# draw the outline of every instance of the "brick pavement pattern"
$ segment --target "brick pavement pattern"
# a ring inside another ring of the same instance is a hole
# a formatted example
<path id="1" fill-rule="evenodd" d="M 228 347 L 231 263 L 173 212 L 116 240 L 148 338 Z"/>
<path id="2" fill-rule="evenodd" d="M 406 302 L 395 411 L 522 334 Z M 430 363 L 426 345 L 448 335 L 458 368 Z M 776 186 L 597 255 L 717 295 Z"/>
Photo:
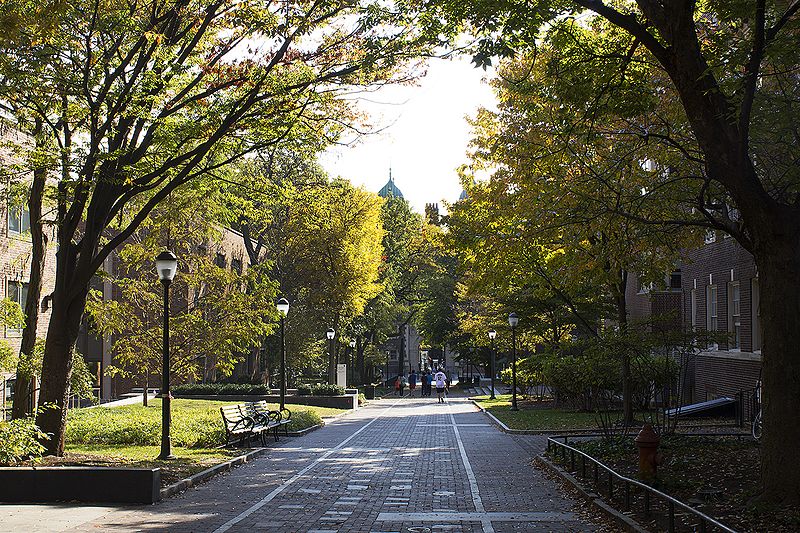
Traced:
<path id="1" fill-rule="evenodd" d="M 555 484 L 530 465 L 531 450 L 542 444 L 522 441 L 500 431 L 466 399 L 452 398 L 444 405 L 431 398 L 403 398 L 377 401 L 348 416 L 330 422 L 326 427 L 299 438 L 283 439 L 265 456 L 172 498 L 151 506 L 116 510 L 75 529 L 81 531 L 158 531 L 181 532 L 377 533 L 434 532 L 495 533 L 538 531 L 596 531 L 597 527 L 574 512 L 575 502 L 559 491 Z"/>

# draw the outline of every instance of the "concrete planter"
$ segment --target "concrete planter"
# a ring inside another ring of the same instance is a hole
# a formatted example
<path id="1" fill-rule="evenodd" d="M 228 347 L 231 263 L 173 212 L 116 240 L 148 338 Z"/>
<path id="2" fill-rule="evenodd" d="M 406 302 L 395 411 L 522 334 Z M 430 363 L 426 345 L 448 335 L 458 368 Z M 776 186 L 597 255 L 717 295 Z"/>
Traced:
<path id="1" fill-rule="evenodd" d="M 150 469 L 90 467 L 6 467 L 0 468 L 0 502 L 53 502 L 64 501 L 149 504 L 160 500 L 160 468 Z"/>
<path id="2" fill-rule="evenodd" d="M 285 401 L 291 411 L 293 405 L 302 405 L 324 407 L 343 409 L 358 409 L 358 394 L 346 394 L 342 396 L 310 396 L 291 394 L 286 394 Z M 264 400 L 270 403 L 278 403 L 280 400 L 280 396 L 275 394 L 269 395 L 176 395 L 176 397 L 188 399 L 195 399 L 225 401 L 236 402 L 250 402 Z"/>

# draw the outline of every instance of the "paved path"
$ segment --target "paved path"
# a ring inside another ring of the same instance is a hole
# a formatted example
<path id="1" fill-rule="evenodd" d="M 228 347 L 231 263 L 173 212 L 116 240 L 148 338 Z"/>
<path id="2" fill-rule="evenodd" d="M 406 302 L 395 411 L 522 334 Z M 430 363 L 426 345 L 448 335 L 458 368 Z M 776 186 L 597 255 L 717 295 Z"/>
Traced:
<path id="1" fill-rule="evenodd" d="M 372 402 L 369 406 L 305 436 L 283 441 L 264 457 L 154 506 L 111 509 L 100 517 L 94 507 L 88 522 L 73 526 L 73 531 L 267 532 L 292 533 L 397 532 L 430 531 L 434 532 L 499 533 L 530 531 L 594 531 L 598 528 L 576 514 L 571 500 L 530 464 L 531 450 L 541 445 L 541 438 L 524 440 L 500 432 L 465 399 L 452 399 L 446 404 L 438 404 L 435 399 L 406 398 Z"/>

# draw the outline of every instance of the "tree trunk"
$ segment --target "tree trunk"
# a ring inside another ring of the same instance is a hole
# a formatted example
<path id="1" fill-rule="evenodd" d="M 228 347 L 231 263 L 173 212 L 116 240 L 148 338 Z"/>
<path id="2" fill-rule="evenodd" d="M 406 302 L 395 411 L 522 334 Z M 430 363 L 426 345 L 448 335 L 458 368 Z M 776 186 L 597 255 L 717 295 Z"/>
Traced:
<path id="1" fill-rule="evenodd" d="M 50 435 L 49 439 L 43 442 L 47 454 L 63 455 L 67 408 L 72 368 L 72 355 L 78 335 L 89 288 L 88 281 L 80 287 L 68 287 L 74 291 L 74 298 L 67 298 L 66 272 L 71 261 L 74 265 L 74 257 L 68 256 L 71 250 L 68 245 L 60 247 L 57 258 L 56 288 L 54 292 L 52 313 L 45 345 L 39 401 L 39 411 L 36 418 L 37 424 L 43 432 Z"/>
<path id="2" fill-rule="evenodd" d="M 33 411 L 33 399 L 35 391 L 35 377 L 29 364 L 33 354 L 37 338 L 39 311 L 46 257 L 47 238 L 44 232 L 42 217 L 42 204 L 48 169 L 38 167 L 34 169 L 30 196 L 28 202 L 30 217 L 30 227 L 32 247 L 28 292 L 25 304 L 25 320 L 19 356 L 20 357 L 14 391 L 14 397 L 12 409 L 12 419 L 28 417 Z M 41 142 L 41 122 L 37 121 L 34 134 L 38 146 Z"/>
<path id="3" fill-rule="evenodd" d="M 799 329 L 800 309 L 800 235 L 796 224 L 780 235 L 785 238 L 779 243 L 777 237 L 771 246 L 764 246 L 763 251 L 756 259 L 759 275 L 761 321 L 763 325 L 763 339 L 762 343 L 763 365 L 762 399 L 763 434 L 761 446 L 763 496 L 766 501 L 797 505 L 800 501 L 800 461 L 787 459 L 787 447 L 800 441 L 800 350 L 796 337 Z"/>
<path id="4" fill-rule="evenodd" d="M 148 406 L 148 399 L 149 377 L 149 372 L 146 371 L 144 376 L 143 393 L 143 406 L 146 407 Z"/>
<path id="5" fill-rule="evenodd" d="M 620 285 L 616 289 L 616 294 L 617 318 L 620 331 L 623 338 L 623 344 L 624 348 L 621 354 L 623 395 L 623 422 L 626 427 L 632 425 L 634 417 L 633 414 L 633 402 L 632 397 L 633 389 L 632 382 L 630 352 L 625 341 L 625 336 L 628 330 L 628 322 L 626 293 L 628 273 L 622 269 Z"/>

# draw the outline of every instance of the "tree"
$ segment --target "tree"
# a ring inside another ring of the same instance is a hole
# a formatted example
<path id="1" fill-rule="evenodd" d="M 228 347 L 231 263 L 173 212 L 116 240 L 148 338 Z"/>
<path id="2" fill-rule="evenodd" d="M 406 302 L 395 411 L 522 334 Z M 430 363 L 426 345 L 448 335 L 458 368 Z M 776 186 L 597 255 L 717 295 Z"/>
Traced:
<path id="1" fill-rule="evenodd" d="M 170 338 L 170 366 L 172 378 L 177 380 L 202 379 L 207 375 L 209 366 L 222 375 L 230 375 L 236 363 L 275 328 L 275 285 L 258 266 L 244 270 L 217 265 L 213 251 L 218 248 L 221 226 L 213 221 L 219 217 L 220 204 L 213 184 L 196 183 L 177 200 L 170 200 L 155 210 L 141 228 L 119 252 L 114 273 L 104 274 L 120 297 L 105 301 L 100 291 L 91 291 L 87 305 L 87 312 L 96 331 L 112 338 L 115 362 L 108 372 L 138 380 L 143 386 L 143 403 L 147 406 L 147 392 L 151 376 L 160 374 L 162 362 L 162 343 L 163 289 L 153 270 L 153 260 L 164 245 L 175 247 L 179 260 L 178 272 L 171 285 Z"/>
<path id="2" fill-rule="evenodd" d="M 56 109 L 31 102 L 30 108 L 52 132 L 70 171 L 60 185 L 57 238 L 59 243 L 51 320 L 45 348 L 41 401 L 59 406 L 38 415 L 37 424 L 55 437 L 46 443 L 49 453 L 62 454 L 71 358 L 92 277 L 109 254 L 134 233 L 153 209 L 169 195 L 199 176 L 210 175 L 241 156 L 279 141 L 292 126 L 297 116 L 314 107 L 314 95 L 341 90 L 345 83 L 363 84 L 392 77 L 403 53 L 426 44 L 401 24 L 404 16 L 375 5 L 363 10 L 358 6 L 333 2 L 298 2 L 290 6 L 261 2 L 159 0 L 145 4 L 76 2 L 65 7 L 49 40 L 37 40 L 35 26 L 22 26 L 25 46 L 8 47 L 6 58 L 21 88 L 37 86 L 43 77 L 51 81 L 62 106 Z M 389 22 L 381 32 L 372 28 L 383 22 Z"/>
<path id="3" fill-rule="evenodd" d="M 795 71 L 800 52 L 796 44 L 799 3 L 735 2 L 664 4 L 647 0 L 621 6 L 597 0 L 576 0 L 547 3 L 526 4 L 485 2 L 467 6 L 449 2 L 436 3 L 432 8 L 431 24 L 460 27 L 465 20 L 482 35 L 475 60 L 480 64 L 489 61 L 492 54 L 534 47 L 578 27 L 591 29 L 602 38 L 590 43 L 581 39 L 573 49 L 592 66 L 592 73 L 613 72 L 624 78 L 627 67 L 646 64 L 663 75 L 654 77 L 657 98 L 675 95 L 682 113 L 643 130 L 635 123 L 624 131 L 605 132 L 609 137 L 624 133 L 658 143 L 700 172 L 692 176 L 701 182 L 701 194 L 689 199 L 711 226 L 728 232 L 754 255 L 761 280 L 761 305 L 763 322 L 764 436 L 762 447 L 762 480 L 765 500 L 797 504 L 800 499 L 800 463 L 789 466 L 781 459 L 784 439 L 800 439 L 800 423 L 793 414 L 800 408 L 800 398 L 796 393 L 796 377 L 800 372 L 800 350 L 791 339 L 800 319 L 800 289 L 794 281 L 800 274 L 800 207 L 796 200 L 800 183 L 796 163 L 798 156 L 795 103 L 799 89 Z M 603 94 L 583 90 L 594 81 L 591 77 L 573 88 L 572 94 L 580 96 L 588 116 L 604 103 Z M 688 144 L 672 136 L 673 132 L 689 134 Z M 625 43 L 623 54 L 607 43 Z M 653 189 L 663 179 L 653 175 Z M 586 11 L 593 17 L 575 19 Z"/>

